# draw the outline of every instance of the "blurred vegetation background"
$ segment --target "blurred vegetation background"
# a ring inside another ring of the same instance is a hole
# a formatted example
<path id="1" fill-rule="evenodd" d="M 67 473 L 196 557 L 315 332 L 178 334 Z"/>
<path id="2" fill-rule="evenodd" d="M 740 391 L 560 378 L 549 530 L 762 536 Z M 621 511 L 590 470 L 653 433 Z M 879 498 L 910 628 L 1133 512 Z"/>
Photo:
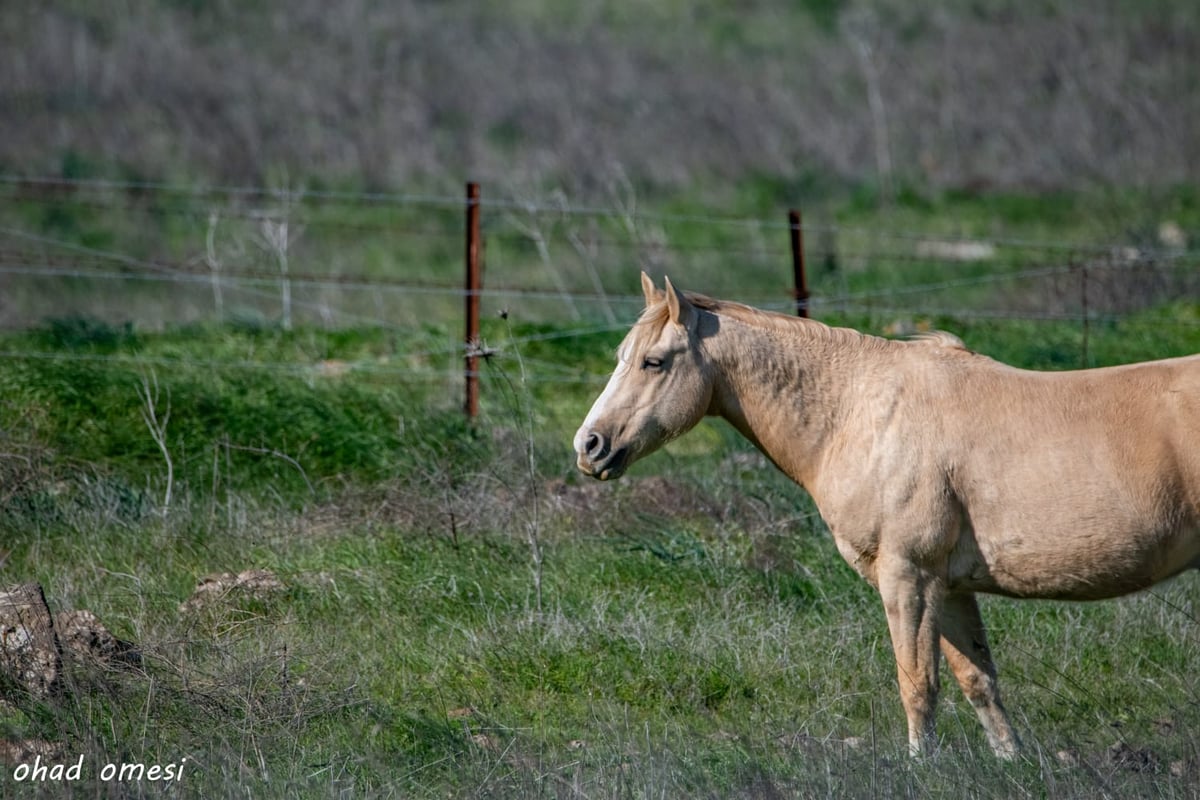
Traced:
<path id="1" fill-rule="evenodd" d="M 118 2 L 51 1 L 7 3 L 0 25 L 0 164 L 8 172 L 261 185 L 295 179 L 377 190 L 471 178 L 513 186 L 560 186 L 575 196 L 604 187 L 617 168 L 644 185 L 670 190 L 719 189 L 757 175 L 792 184 L 829 181 L 877 183 L 883 191 L 1040 191 L 1195 184 L 1200 168 L 1200 94 L 1196 88 L 1195 55 L 1200 38 L 1200 8 L 1186 1 L 955 0 L 924 5 L 892 0 L 806 0 L 797 3 L 520 0 L 501 4 L 293 0 L 129 0 Z"/>

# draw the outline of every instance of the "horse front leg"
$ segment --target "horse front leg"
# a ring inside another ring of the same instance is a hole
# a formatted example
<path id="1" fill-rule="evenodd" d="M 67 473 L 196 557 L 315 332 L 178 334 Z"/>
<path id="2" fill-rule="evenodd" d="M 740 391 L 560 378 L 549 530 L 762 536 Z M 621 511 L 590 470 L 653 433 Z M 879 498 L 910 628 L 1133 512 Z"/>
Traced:
<path id="1" fill-rule="evenodd" d="M 985 629 L 974 593 L 947 595 L 943 605 L 941 624 L 942 648 L 948 663 L 965 696 L 975 709 L 994 752 L 1001 758 L 1010 759 L 1016 756 L 1020 743 L 1000 699 L 996 676 L 996 669 L 988 647 Z"/>
<path id="2" fill-rule="evenodd" d="M 934 717 L 939 689 L 939 624 L 946 585 L 940 574 L 903 557 L 886 557 L 881 554 L 877 564 L 878 587 L 883 601 L 896 661 L 901 699 L 907 716 L 910 753 L 915 756 L 933 752 L 936 748 Z"/>

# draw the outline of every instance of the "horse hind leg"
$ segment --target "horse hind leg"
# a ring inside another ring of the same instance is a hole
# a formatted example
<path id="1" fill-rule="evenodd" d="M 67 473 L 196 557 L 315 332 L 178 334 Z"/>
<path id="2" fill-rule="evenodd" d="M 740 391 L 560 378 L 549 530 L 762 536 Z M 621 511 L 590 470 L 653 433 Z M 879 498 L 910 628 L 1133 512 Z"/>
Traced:
<path id="1" fill-rule="evenodd" d="M 993 751 L 1001 758 L 1010 759 L 1016 756 L 1020 743 L 1000 699 L 995 666 L 988 647 L 986 633 L 974 594 L 949 594 L 943 601 L 940 629 L 942 650 L 954 676 L 977 713 Z"/>

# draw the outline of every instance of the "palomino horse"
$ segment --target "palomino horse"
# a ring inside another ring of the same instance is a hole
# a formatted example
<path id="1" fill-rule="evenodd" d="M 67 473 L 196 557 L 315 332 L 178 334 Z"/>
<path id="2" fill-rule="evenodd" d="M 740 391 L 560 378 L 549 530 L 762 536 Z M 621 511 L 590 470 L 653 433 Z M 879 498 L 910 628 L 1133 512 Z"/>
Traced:
<path id="1" fill-rule="evenodd" d="M 996 754 L 1011 758 L 1020 744 L 1001 702 L 975 592 L 1026 598 L 1099 599 L 1134 592 L 1200 564 L 1200 356 L 1070 372 L 1046 373 L 1016 369 L 971 352 L 949 333 L 898 342 L 677 291 L 668 280 L 662 293 L 642 274 L 646 308 L 619 348 L 619 364 L 573 440 L 580 470 L 603 481 L 620 477 L 632 463 L 689 430 L 706 414 L 723 417 L 812 495 L 844 558 L 881 593 L 895 655 L 912 753 L 932 749 L 940 651 L 976 711 Z"/>

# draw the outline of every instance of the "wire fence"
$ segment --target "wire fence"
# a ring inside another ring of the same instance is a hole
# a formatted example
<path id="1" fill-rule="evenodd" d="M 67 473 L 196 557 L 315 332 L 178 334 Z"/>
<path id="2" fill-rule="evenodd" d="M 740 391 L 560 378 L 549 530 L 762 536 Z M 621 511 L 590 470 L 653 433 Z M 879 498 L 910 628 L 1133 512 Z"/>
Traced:
<path id="1" fill-rule="evenodd" d="M 271 189 L 0 175 L 0 326 L 14 331 L 72 315 L 148 329 L 213 322 L 257 325 L 410 328 L 433 324 L 459 331 L 463 312 L 463 198 L 448 195 L 350 192 L 308 187 Z M 812 316 L 852 316 L 902 328 L 920 318 L 1095 323 L 1118 321 L 1171 301 L 1200 302 L 1200 254 L 1181 233 L 1147 242 L 1070 242 L 948 235 L 805 222 L 803 227 Z M 564 195 L 483 198 L 484 281 L 480 296 L 483 315 L 557 326 L 556 338 L 605 334 L 627 327 L 641 308 L 637 271 L 671 275 L 677 285 L 775 310 L 795 309 L 785 208 L 773 219 L 645 211 L 630 186 L 614 191 L 609 207 L 574 206 Z M 444 379 L 445 370 L 377 365 L 368 368 L 419 379 Z M 448 337 L 444 346 L 416 356 L 464 355 L 466 345 Z M 536 366 L 535 380 L 570 380 L 545 364 Z M 258 362 L 222 365 L 231 368 L 296 369 Z M 0 357 L 64 357 L 52 354 L 4 352 Z M 1195 320 L 1177 316 L 1160 324 L 1196 326 Z"/>

